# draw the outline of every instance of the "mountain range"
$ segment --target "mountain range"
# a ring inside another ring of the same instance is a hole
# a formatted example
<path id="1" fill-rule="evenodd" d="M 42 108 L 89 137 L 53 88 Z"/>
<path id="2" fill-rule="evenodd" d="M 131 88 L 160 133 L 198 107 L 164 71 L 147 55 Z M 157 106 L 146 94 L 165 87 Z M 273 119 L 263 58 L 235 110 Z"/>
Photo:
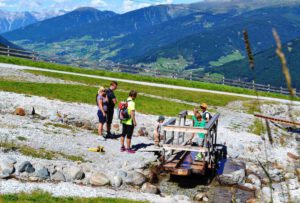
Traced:
<path id="1" fill-rule="evenodd" d="M 253 52 L 263 61 L 264 52 L 270 54 L 274 43 L 272 35 L 272 28 L 276 28 L 281 38 L 283 43 L 295 43 L 294 40 L 300 37 L 300 2 L 296 0 L 283 1 L 279 0 L 233 0 L 224 2 L 208 1 L 190 4 L 176 4 L 152 6 L 120 14 L 109 11 L 102 11 L 92 8 L 80 8 L 68 13 L 38 22 L 26 26 L 3 34 L 4 37 L 20 46 L 37 51 L 46 56 L 56 58 L 63 63 L 76 64 L 84 60 L 85 66 L 98 67 L 99 62 L 109 60 L 116 63 L 135 64 L 142 64 L 150 68 L 171 69 L 178 71 L 194 71 L 204 73 L 216 73 L 230 77 L 239 77 L 238 71 L 233 73 L 229 65 L 245 66 L 245 46 L 243 40 L 243 30 L 247 30 L 249 34 Z M 239 75 L 246 80 L 252 80 L 246 73 Z M 281 82 L 276 83 L 270 80 L 271 84 L 281 85 Z M 299 46 L 294 46 L 293 51 L 297 50 Z M 256 68 L 264 70 L 263 65 Z M 276 61 L 274 56 L 274 67 Z"/>

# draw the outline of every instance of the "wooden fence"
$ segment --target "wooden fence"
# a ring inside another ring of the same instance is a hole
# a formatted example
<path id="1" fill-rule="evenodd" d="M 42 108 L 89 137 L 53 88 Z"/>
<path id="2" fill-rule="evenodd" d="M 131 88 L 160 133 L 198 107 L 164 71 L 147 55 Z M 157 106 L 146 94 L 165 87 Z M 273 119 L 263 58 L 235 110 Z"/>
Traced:
<path id="1" fill-rule="evenodd" d="M 206 77 L 202 75 L 189 72 L 175 72 L 171 70 L 160 71 L 160 70 L 148 68 L 149 67 L 132 67 L 134 66 L 120 64 L 117 68 L 116 65 L 113 67 L 105 67 L 100 69 L 117 72 L 122 72 L 126 73 L 146 75 L 156 77 L 162 77 L 171 78 L 178 79 L 176 78 L 182 79 L 212 83 L 231 86 L 249 89 L 266 92 L 288 95 L 290 94 L 287 88 L 271 86 L 271 85 L 258 84 L 253 81 L 252 82 L 248 82 L 240 80 L 236 80 L 228 79 L 224 77 L 220 79 L 213 79 L 209 77 Z M 59 58 L 51 57 L 44 55 L 40 55 L 34 52 L 25 50 L 14 49 L 7 47 L 0 46 L 0 55 L 11 56 L 29 59 L 34 60 L 40 60 L 48 62 L 63 63 Z M 294 89 L 296 96 L 300 97 L 300 92 L 298 92 Z M 69 64 L 65 63 L 67 65 Z"/>
<path id="2" fill-rule="evenodd" d="M 0 46 L 0 55 L 9 56 L 24 58 L 33 60 L 37 60 L 36 59 L 37 54 L 34 52 L 33 52 L 26 50 L 19 49 L 15 49 L 8 47 Z"/>

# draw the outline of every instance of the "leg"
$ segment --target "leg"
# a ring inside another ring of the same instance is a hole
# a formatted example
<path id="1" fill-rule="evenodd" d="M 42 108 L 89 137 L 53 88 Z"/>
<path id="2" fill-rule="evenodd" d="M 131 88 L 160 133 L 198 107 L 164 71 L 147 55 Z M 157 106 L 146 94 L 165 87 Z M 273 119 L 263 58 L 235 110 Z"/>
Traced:
<path id="1" fill-rule="evenodd" d="M 98 135 L 100 136 L 104 135 L 102 134 L 103 132 L 103 124 L 101 123 L 99 123 L 98 131 Z"/>
<path id="2" fill-rule="evenodd" d="M 122 133 L 120 141 L 121 141 L 121 151 L 125 148 L 124 144 L 126 133 L 127 135 L 127 125 L 123 124 L 122 127 Z"/>
<path id="3" fill-rule="evenodd" d="M 111 126 L 113 118 L 114 112 L 114 110 L 109 109 L 107 113 L 107 134 L 111 134 Z"/>
<path id="4" fill-rule="evenodd" d="M 126 139 L 127 149 L 129 149 L 131 148 L 131 139 L 128 138 Z"/>
<path id="5" fill-rule="evenodd" d="M 154 135 L 154 142 L 155 146 L 158 146 L 160 141 L 159 137 L 161 136 L 159 134 L 155 132 Z"/>
<path id="6" fill-rule="evenodd" d="M 134 129 L 134 125 L 131 125 L 127 126 L 128 128 L 126 141 L 127 147 L 127 152 L 130 153 L 135 153 L 135 151 L 131 150 L 131 140 L 133 133 Z"/>

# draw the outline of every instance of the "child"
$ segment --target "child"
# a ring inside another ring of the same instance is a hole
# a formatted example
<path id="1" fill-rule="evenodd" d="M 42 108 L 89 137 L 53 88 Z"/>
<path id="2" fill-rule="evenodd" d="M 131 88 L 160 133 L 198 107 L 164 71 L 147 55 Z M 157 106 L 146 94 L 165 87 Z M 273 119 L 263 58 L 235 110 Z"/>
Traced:
<path id="1" fill-rule="evenodd" d="M 161 134 L 161 128 L 163 123 L 165 119 L 165 117 L 163 116 L 159 116 L 159 118 L 158 118 L 156 126 L 154 130 L 154 142 L 155 146 L 157 146 L 158 147 L 160 142 Z"/>
<path id="2" fill-rule="evenodd" d="M 203 128 L 205 127 L 206 123 L 207 122 L 203 119 L 202 118 L 201 114 L 198 112 L 194 112 L 196 113 L 192 116 L 193 124 L 194 127 Z M 205 134 L 203 133 L 199 133 L 198 136 L 197 140 L 199 147 L 203 147 L 204 145 L 205 138 Z M 196 157 L 196 160 L 201 160 L 203 156 L 202 153 L 198 153 Z M 194 137 L 194 133 L 191 139 L 191 141 Z"/>

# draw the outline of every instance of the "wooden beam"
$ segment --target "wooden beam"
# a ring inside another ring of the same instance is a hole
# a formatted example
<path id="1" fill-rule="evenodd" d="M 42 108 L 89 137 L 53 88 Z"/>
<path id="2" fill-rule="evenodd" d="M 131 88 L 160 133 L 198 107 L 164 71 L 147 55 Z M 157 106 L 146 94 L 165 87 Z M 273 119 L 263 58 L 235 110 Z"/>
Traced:
<path id="1" fill-rule="evenodd" d="M 208 151 L 208 149 L 204 147 L 196 147 L 188 146 L 176 145 L 164 144 L 163 147 L 166 150 L 172 150 L 187 151 L 199 152 L 203 152 L 203 153 Z"/>
<path id="2" fill-rule="evenodd" d="M 176 118 L 172 118 L 170 119 L 163 124 L 163 126 L 175 125 L 176 122 Z"/>
<path id="3" fill-rule="evenodd" d="M 209 121 L 206 125 L 205 128 L 206 129 L 210 130 L 216 123 L 218 121 L 220 114 L 218 113 L 214 115 Z"/>
<path id="4" fill-rule="evenodd" d="M 273 117 L 267 116 L 256 114 L 253 115 L 256 117 L 257 117 L 269 120 L 276 122 L 287 124 L 296 126 L 300 126 L 300 123 L 295 122 L 286 120 Z"/>
<path id="5" fill-rule="evenodd" d="M 168 125 L 170 126 L 165 126 L 164 125 L 163 130 L 167 131 L 176 132 L 193 133 L 202 133 L 206 134 L 209 132 L 206 129 L 193 127 L 183 126 L 172 126 Z"/>

